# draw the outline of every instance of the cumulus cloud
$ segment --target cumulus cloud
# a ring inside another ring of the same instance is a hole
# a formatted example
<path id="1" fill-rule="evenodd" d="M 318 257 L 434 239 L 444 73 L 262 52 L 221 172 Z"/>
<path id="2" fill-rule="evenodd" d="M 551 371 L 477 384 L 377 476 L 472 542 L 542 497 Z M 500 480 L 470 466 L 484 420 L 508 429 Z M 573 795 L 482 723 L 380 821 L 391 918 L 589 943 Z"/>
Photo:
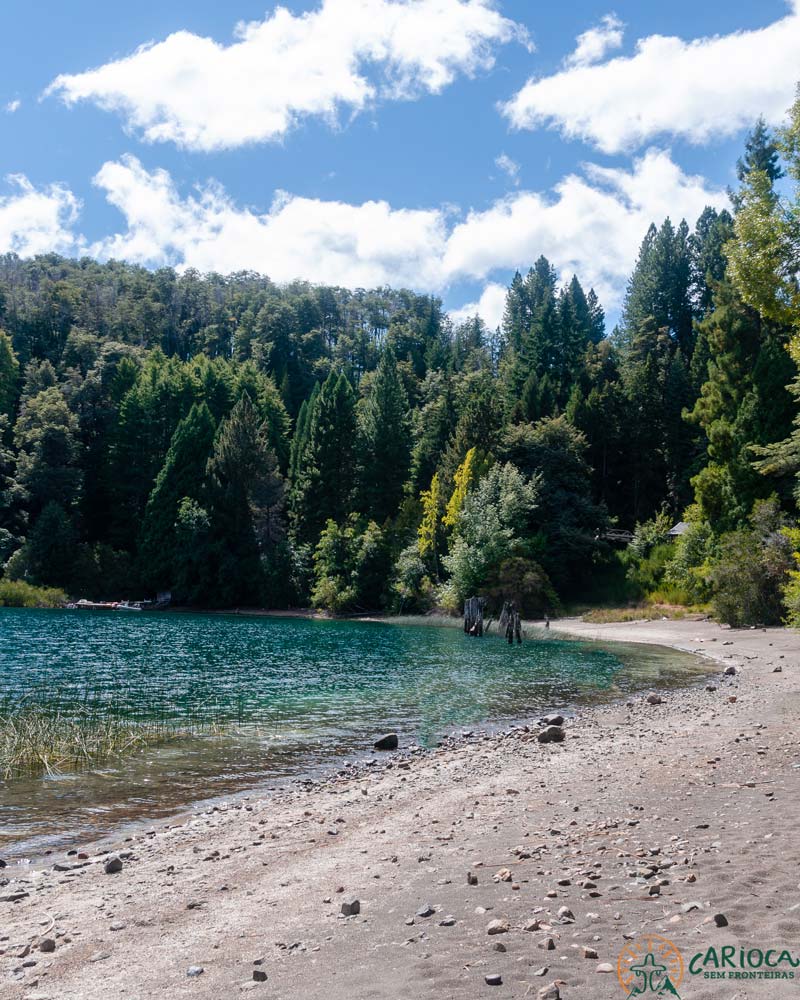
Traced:
<path id="1" fill-rule="evenodd" d="M 237 206 L 220 186 L 211 182 L 183 198 L 166 170 L 146 171 L 138 160 L 128 156 L 121 161 L 104 164 L 94 181 L 126 218 L 127 230 L 95 244 L 91 252 L 101 257 L 115 257 L 150 265 L 168 264 L 224 272 L 246 269 L 259 270 L 279 282 L 300 278 L 352 287 L 369 287 L 387 283 L 434 289 L 442 285 L 441 261 L 446 240 L 446 214 L 440 210 L 393 209 L 386 201 L 370 201 L 357 205 L 295 196 L 280 192 L 267 213 L 259 213 Z"/>
<path id="2" fill-rule="evenodd" d="M 66 253 L 74 252 L 81 244 L 80 238 L 75 235 L 72 228 L 78 216 L 80 203 L 71 191 L 62 185 L 53 184 L 40 188 L 35 187 L 24 175 L 16 174 L 5 178 L 12 189 L 10 193 L 0 196 L 0 253 L 15 252 L 23 256 L 28 256 L 51 251 Z"/>
<path id="3" fill-rule="evenodd" d="M 5 108 L 6 113 L 12 114 L 16 112 L 21 106 L 21 101 L 17 98 L 6 103 Z"/>
<path id="4" fill-rule="evenodd" d="M 451 310 L 450 315 L 454 322 L 458 323 L 466 321 L 479 316 L 490 330 L 494 330 L 501 324 L 503 316 L 507 291 L 507 286 L 492 282 L 485 286 L 478 301 L 467 304 L 456 310 Z"/>
<path id="5" fill-rule="evenodd" d="M 528 266 L 542 253 L 549 257 L 567 280 L 575 271 L 587 287 L 593 285 L 609 309 L 618 304 L 648 225 L 670 215 L 693 223 L 707 204 L 722 207 L 728 199 L 724 191 L 710 187 L 703 178 L 685 175 L 666 152 L 652 150 L 627 169 L 586 165 L 582 174 L 569 174 L 550 192 L 516 191 L 485 209 L 459 214 L 449 208 L 395 208 L 383 200 L 354 204 L 278 194 L 266 213 L 237 205 L 220 186 L 212 182 L 183 195 L 166 170 L 147 171 L 133 156 L 104 164 L 94 180 L 125 218 L 125 230 L 96 243 L 90 251 L 101 258 L 119 257 L 153 267 L 168 264 L 208 271 L 259 270 L 279 282 L 300 278 L 351 287 L 367 287 L 388 283 L 439 293 L 458 280 L 470 279 L 489 283 L 478 303 L 470 304 L 494 326 L 498 308 L 497 278 Z"/>
<path id="6" fill-rule="evenodd" d="M 151 142 L 169 141 L 192 150 L 208 151 L 281 138 L 305 116 L 320 116 L 334 122 L 341 108 L 355 113 L 381 99 L 410 99 L 425 93 L 439 93 L 460 74 L 473 75 L 494 66 L 494 47 L 515 38 L 529 45 L 524 30 L 495 10 L 495 0 L 323 0 L 317 9 L 297 16 L 279 5 L 266 19 L 237 25 L 235 42 L 229 46 L 182 30 L 160 42 L 143 45 L 131 55 L 82 73 L 59 75 L 45 93 L 59 95 L 68 105 L 83 100 L 121 114 L 129 127 Z"/>
<path id="7" fill-rule="evenodd" d="M 624 34 L 624 24 L 613 14 L 608 14 L 602 18 L 600 24 L 577 36 L 575 51 L 565 59 L 565 63 L 569 66 L 585 66 L 598 62 L 609 52 L 622 46 Z"/>
<path id="8" fill-rule="evenodd" d="M 781 122 L 792 99 L 799 72 L 797 55 L 800 50 L 800 4 L 793 0 L 790 14 L 764 28 L 686 41 L 656 34 L 637 41 L 636 54 L 595 63 L 576 57 L 582 50 L 585 57 L 591 46 L 580 45 L 566 68 L 550 76 L 531 79 L 501 110 L 514 128 L 525 129 L 547 126 L 559 129 L 565 137 L 582 139 L 611 154 L 639 147 L 664 134 L 683 137 L 696 145 L 733 134 L 763 114 L 771 123 Z"/>

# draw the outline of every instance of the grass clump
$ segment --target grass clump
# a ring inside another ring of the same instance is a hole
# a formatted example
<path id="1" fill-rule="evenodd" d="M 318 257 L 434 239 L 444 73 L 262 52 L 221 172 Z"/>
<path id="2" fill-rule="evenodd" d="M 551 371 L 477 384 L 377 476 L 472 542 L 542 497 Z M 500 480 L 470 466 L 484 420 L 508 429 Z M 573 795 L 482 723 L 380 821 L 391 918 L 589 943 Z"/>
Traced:
<path id="1" fill-rule="evenodd" d="M 83 770 L 122 756 L 188 737 L 221 733 L 221 724 L 214 719 L 179 721 L 162 718 L 133 718 L 116 711 L 106 703 L 83 702 L 71 705 L 40 703 L 27 698 L 16 701 L 8 700 L 0 704 L 0 776 L 6 779 L 24 776 L 36 776 Z"/>
<path id="2" fill-rule="evenodd" d="M 67 596 L 65 592 L 57 588 L 36 587 L 24 581 L 4 579 L 0 579 L 0 607 L 31 608 L 54 608 L 64 606 L 67 602 Z"/>

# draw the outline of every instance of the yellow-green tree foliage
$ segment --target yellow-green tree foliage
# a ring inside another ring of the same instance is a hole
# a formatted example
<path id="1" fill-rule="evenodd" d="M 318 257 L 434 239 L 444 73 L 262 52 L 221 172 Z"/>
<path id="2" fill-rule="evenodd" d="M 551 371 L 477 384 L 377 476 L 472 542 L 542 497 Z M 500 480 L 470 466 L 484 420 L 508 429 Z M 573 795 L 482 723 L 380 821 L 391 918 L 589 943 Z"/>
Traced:
<path id="1" fill-rule="evenodd" d="M 457 470 L 453 478 L 454 484 L 454 490 L 448 502 L 445 514 L 442 521 L 445 527 L 452 531 L 457 526 L 466 496 L 469 491 L 488 469 L 488 463 L 485 457 L 477 448 L 471 447 L 467 453 L 463 461 Z"/>
<path id="2" fill-rule="evenodd" d="M 418 547 L 419 555 L 423 558 L 430 556 L 436 561 L 438 553 L 438 540 L 443 502 L 443 496 L 438 473 L 433 476 L 429 490 L 422 491 L 420 497 L 423 509 L 423 515 L 418 531 Z"/>

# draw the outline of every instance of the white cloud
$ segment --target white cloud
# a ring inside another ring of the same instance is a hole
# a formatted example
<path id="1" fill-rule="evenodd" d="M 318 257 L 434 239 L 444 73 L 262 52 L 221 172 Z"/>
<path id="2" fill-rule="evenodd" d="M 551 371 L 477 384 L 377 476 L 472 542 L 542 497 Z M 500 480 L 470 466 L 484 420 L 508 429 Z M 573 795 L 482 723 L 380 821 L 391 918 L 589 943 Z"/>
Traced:
<path id="1" fill-rule="evenodd" d="M 502 322 L 507 292 L 507 286 L 492 282 L 485 287 L 478 301 L 467 304 L 459 309 L 450 311 L 450 315 L 453 321 L 457 323 L 463 322 L 479 316 L 490 330 L 495 330 Z"/>
<path id="2" fill-rule="evenodd" d="M 530 129 L 545 125 L 559 129 L 566 137 L 586 140 L 608 154 L 638 147 L 663 134 L 683 137 L 696 144 L 731 135 L 763 114 L 773 124 L 782 120 L 800 74 L 798 55 L 800 51 L 800 4 L 794 0 L 790 14 L 764 28 L 686 41 L 656 34 L 639 40 L 633 57 L 619 57 L 590 66 L 578 61 L 552 76 L 531 79 L 501 110 L 515 128 Z"/>
<path id="3" fill-rule="evenodd" d="M 100 257 L 115 257 L 150 265 L 174 264 L 206 271 L 259 270 L 279 282 L 298 278 L 353 287 L 371 287 L 386 283 L 434 289 L 442 285 L 441 263 L 446 239 L 446 214 L 440 210 L 394 209 L 384 201 L 371 201 L 358 205 L 278 194 L 267 214 L 237 207 L 220 186 L 211 182 L 183 199 L 166 171 L 147 172 L 136 158 L 126 157 L 120 162 L 105 163 L 94 180 L 126 218 L 127 231 L 98 242 L 91 251 Z"/>
<path id="4" fill-rule="evenodd" d="M 565 59 L 565 63 L 569 66 L 585 66 L 598 62 L 609 52 L 622 46 L 624 34 L 624 24 L 613 14 L 609 14 L 603 17 L 599 25 L 590 29 L 578 36 L 575 51 Z"/>
<path id="5" fill-rule="evenodd" d="M 12 193 L 0 196 L 0 253 L 15 252 L 23 256 L 28 256 L 51 251 L 66 253 L 74 252 L 80 247 L 81 242 L 71 229 L 78 216 L 80 203 L 71 191 L 59 184 L 53 184 L 37 189 L 24 175 L 16 174 L 6 178 L 13 188 Z"/>
<path id="6" fill-rule="evenodd" d="M 514 160 L 506 154 L 502 152 L 495 160 L 495 165 L 509 177 L 515 184 L 519 185 L 519 179 L 520 165 Z"/>
<path id="7" fill-rule="evenodd" d="M 492 324 L 498 309 L 497 278 L 529 266 L 543 253 L 560 269 L 563 280 L 576 273 L 587 288 L 593 285 L 608 309 L 618 305 L 647 227 L 669 215 L 677 222 L 684 215 L 692 225 L 707 203 L 721 208 L 728 201 L 725 191 L 711 188 L 703 178 L 685 175 L 666 152 L 652 150 L 635 162 L 631 170 L 586 165 L 582 175 L 569 174 L 549 193 L 516 191 L 485 209 L 458 216 L 451 207 L 400 209 L 379 200 L 355 205 L 279 193 L 267 213 L 236 205 L 220 186 L 211 182 L 184 197 L 166 171 L 149 172 L 134 157 L 104 164 L 94 181 L 125 217 L 126 229 L 95 244 L 90 251 L 101 258 L 118 257 L 154 267 L 167 264 L 207 271 L 259 270 L 279 282 L 300 278 L 352 287 L 368 287 L 388 283 L 433 292 L 443 292 L 450 284 L 465 278 L 490 283 L 476 308 Z"/>
<path id="8" fill-rule="evenodd" d="M 357 112 L 381 99 L 407 99 L 444 90 L 459 74 L 471 75 L 494 66 L 493 46 L 516 39 L 528 44 L 524 30 L 495 10 L 495 0 L 323 0 L 316 10 L 296 16 L 280 5 L 266 19 L 237 25 L 235 42 L 229 46 L 182 30 L 160 42 L 143 45 L 130 56 L 79 74 L 61 74 L 45 93 L 59 95 L 68 105 L 85 99 L 124 116 L 129 127 L 141 133 L 146 141 L 171 141 L 189 149 L 207 151 L 281 138 L 305 116 L 321 116 L 334 122 L 340 109 Z"/>
<path id="9" fill-rule="evenodd" d="M 6 113 L 12 114 L 16 112 L 21 106 L 21 102 L 18 98 L 10 101 L 5 105 L 5 109 Z"/>

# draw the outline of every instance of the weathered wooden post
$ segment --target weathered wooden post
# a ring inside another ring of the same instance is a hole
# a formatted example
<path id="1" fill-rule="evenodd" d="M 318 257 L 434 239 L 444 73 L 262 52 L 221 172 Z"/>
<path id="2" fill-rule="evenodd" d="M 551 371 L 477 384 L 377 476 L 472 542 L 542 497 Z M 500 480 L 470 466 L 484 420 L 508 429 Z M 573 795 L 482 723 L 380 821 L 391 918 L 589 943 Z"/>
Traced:
<path id="1" fill-rule="evenodd" d="M 484 632 L 483 619 L 483 615 L 485 604 L 485 599 L 478 597 L 472 597 L 465 600 L 464 609 L 464 630 L 465 634 L 475 637 L 482 637 Z"/>
<path id="2" fill-rule="evenodd" d="M 514 602 L 506 601 L 503 606 L 499 621 L 499 629 L 504 634 L 508 644 L 513 645 L 515 637 L 519 645 L 522 641 L 521 618 Z"/>

